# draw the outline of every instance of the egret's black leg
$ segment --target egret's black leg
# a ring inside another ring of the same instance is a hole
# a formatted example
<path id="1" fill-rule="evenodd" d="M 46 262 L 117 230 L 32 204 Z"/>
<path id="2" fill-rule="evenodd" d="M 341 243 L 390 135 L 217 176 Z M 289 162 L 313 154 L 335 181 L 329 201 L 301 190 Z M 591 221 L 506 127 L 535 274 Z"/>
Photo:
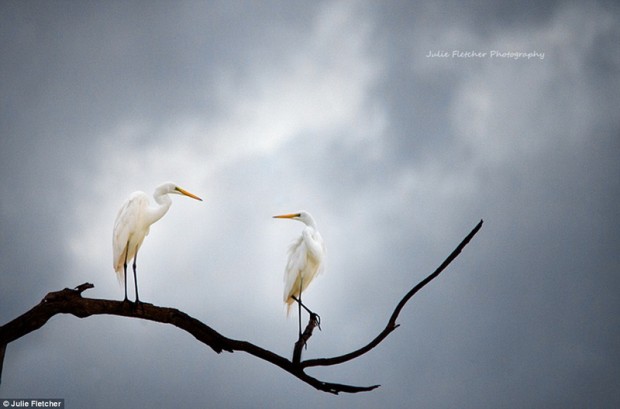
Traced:
<path id="1" fill-rule="evenodd" d="M 124 267 L 124 287 L 125 293 L 124 302 L 128 302 L 127 291 L 127 258 L 128 252 L 127 250 L 125 254 Z M 127 242 L 127 246 L 126 248 L 128 249 L 129 242 L 128 244 Z"/>
<path id="2" fill-rule="evenodd" d="M 125 291 L 124 302 L 126 302 L 128 301 L 127 292 L 127 264 L 125 260 L 124 267 L 124 289 Z"/>
<path id="3" fill-rule="evenodd" d="M 316 319 L 318 328 L 321 329 L 320 326 L 320 316 L 316 313 L 311 310 L 301 302 L 301 298 L 296 298 L 298 297 L 292 296 L 293 300 L 297 302 L 299 306 L 299 308 L 303 307 L 310 315 L 310 316 L 315 318 Z"/>
<path id="4" fill-rule="evenodd" d="M 137 249 L 133 260 L 133 270 L 134 276 L 135 290 L 136 300 L 136 304 L 138 304 L 140 303 L 138 293 L 137 275 L 136 271 Z"/>
<path id="5" fill-rule="evenodd" d="M 301 324 L 301 297 L 303 286 L 302 288 L 303 279 L 304 278 L 300 277 L 300 286 L 298 306 L 298 313 L 299 333 L 299 339 L 303 338 L 302 337 Z"/>
<path id="6" fill-rule="evenodd" d="M 306 306 L 301 301 L 301 299 L 294 296 L 291 296 L 292 299 L 296 302 L 297 302 L 300 308 L 302 307 L 310 314 L 319 315 L 317 314 L 316 314 L 312 311 Z"/>

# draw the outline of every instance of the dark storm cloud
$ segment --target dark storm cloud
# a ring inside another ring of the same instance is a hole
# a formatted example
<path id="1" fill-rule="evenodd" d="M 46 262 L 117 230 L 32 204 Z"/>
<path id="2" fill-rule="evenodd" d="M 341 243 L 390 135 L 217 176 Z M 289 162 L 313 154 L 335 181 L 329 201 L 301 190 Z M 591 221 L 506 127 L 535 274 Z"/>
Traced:
<path id="1" fill-rule="evenodd" d="M 404 309 L 399 329 L 371 354 L 344 367 L 312 373 L 329 381 L 384 385 L 365 395 L 332 397 L 315 391 L 278 370 L 242 354 L 215 356 L 187 335 L 163 326 L 108 317 L 56 317 L 41 330 L 8 346 L 0 396 L 63 396 L 73 407 L 190 407 L 194 406 L 271 407 L 616 407 L 618 402 L 618 244 L 620 240 L 616 204 L 620 191 L 619 138 L 619 11 L 611 2 L 588 5 L 560 3 L 479 2 L 474 7 L 457 2 L 368 4 L 361 2 L 285 3 L 150 2 L 4 3 L 1 7 L 0 168 L 5 192 L 0 196 L 0 313 L 3 323 L 27 309 L 46 292 L 89 280 L 96 283 L 93 296 L 120 297 L 109 263 L 110 230 L 116 208 L 131 188 L 150 190 L 165 177 L 181 177 L 206 199 L 200 208 L 177 199 L 168 216 L 155 227 L 144 248 L 142 292 L 157 304 L 177 306 L 228 335 L 257 342 L 286 356 L 292 345 L 296 320 L 284 318 L 280 298 L 286 243 L 299 233 L 300 225 L 269 223 L 277 211 L 312 210 L 327 242 L 328 266 L 307 294 L 323 315 L 325 328 L 313 338 L 307 356 L 334 355 L 359 346 L 378 333 L 398 298 L 440 262 L 480 218 L 486 219 L 481 233 L 449 269 Z M 431 49 L 496 50 L 545 52 L 544 60 L 439 59 L 425 57 Z"/>

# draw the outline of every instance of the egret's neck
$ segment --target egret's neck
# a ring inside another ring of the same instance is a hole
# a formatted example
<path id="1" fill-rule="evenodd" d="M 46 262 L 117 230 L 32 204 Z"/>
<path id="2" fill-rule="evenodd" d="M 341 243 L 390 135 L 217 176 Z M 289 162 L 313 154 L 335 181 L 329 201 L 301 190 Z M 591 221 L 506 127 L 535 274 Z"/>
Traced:
<path id="1" fill-rule="evenodd" d="M 317 225 L 314 219 L 311 216 L 304 220 L 304 222 L 305 224 L 312 229 L 316 231 L 317 230 Z"/>
<path id="2" fill-rule="evenodd" d="M 172 203 L 172 201 L 168 194 L 162 194 L 156 191 L 154 195 L 155 202 L 158 203 L 154 206 L 150 206 L 148 214 L 150 224 L 154 223 L 160 219 L 166 214 L 170 207 Z"/>

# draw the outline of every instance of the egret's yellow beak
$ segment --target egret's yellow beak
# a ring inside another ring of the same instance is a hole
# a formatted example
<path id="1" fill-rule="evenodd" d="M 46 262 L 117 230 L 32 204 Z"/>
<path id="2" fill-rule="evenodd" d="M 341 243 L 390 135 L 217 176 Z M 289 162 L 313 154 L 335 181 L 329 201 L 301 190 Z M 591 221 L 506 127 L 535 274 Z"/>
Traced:
<path id="1" fill-rule="evenodd" d="M 291 213 L 293 214 L 288 214 L 273 216 L 273 218 L 291 218 L 300 217 L 300 213 Z"/>
<path id="2" fill-rule="evenodd" d="M 182 194 L 189 197 L 197 200 L 201 201 L 203 200 L 199 197 L 179 187 L 175 187 L 176 190 Z"/>

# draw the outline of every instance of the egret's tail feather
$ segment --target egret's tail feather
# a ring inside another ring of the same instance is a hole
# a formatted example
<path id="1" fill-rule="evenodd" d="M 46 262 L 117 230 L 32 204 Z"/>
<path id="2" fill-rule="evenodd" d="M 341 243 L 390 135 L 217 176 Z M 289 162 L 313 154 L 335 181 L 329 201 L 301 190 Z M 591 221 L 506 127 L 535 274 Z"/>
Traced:
<path id="1" fill-rule="evenodd" d="M 123 286 L 124 282 L 124 273 L 123 268 L 120 269 L 115 271 L 119 285 L 122 286 Z"/>

